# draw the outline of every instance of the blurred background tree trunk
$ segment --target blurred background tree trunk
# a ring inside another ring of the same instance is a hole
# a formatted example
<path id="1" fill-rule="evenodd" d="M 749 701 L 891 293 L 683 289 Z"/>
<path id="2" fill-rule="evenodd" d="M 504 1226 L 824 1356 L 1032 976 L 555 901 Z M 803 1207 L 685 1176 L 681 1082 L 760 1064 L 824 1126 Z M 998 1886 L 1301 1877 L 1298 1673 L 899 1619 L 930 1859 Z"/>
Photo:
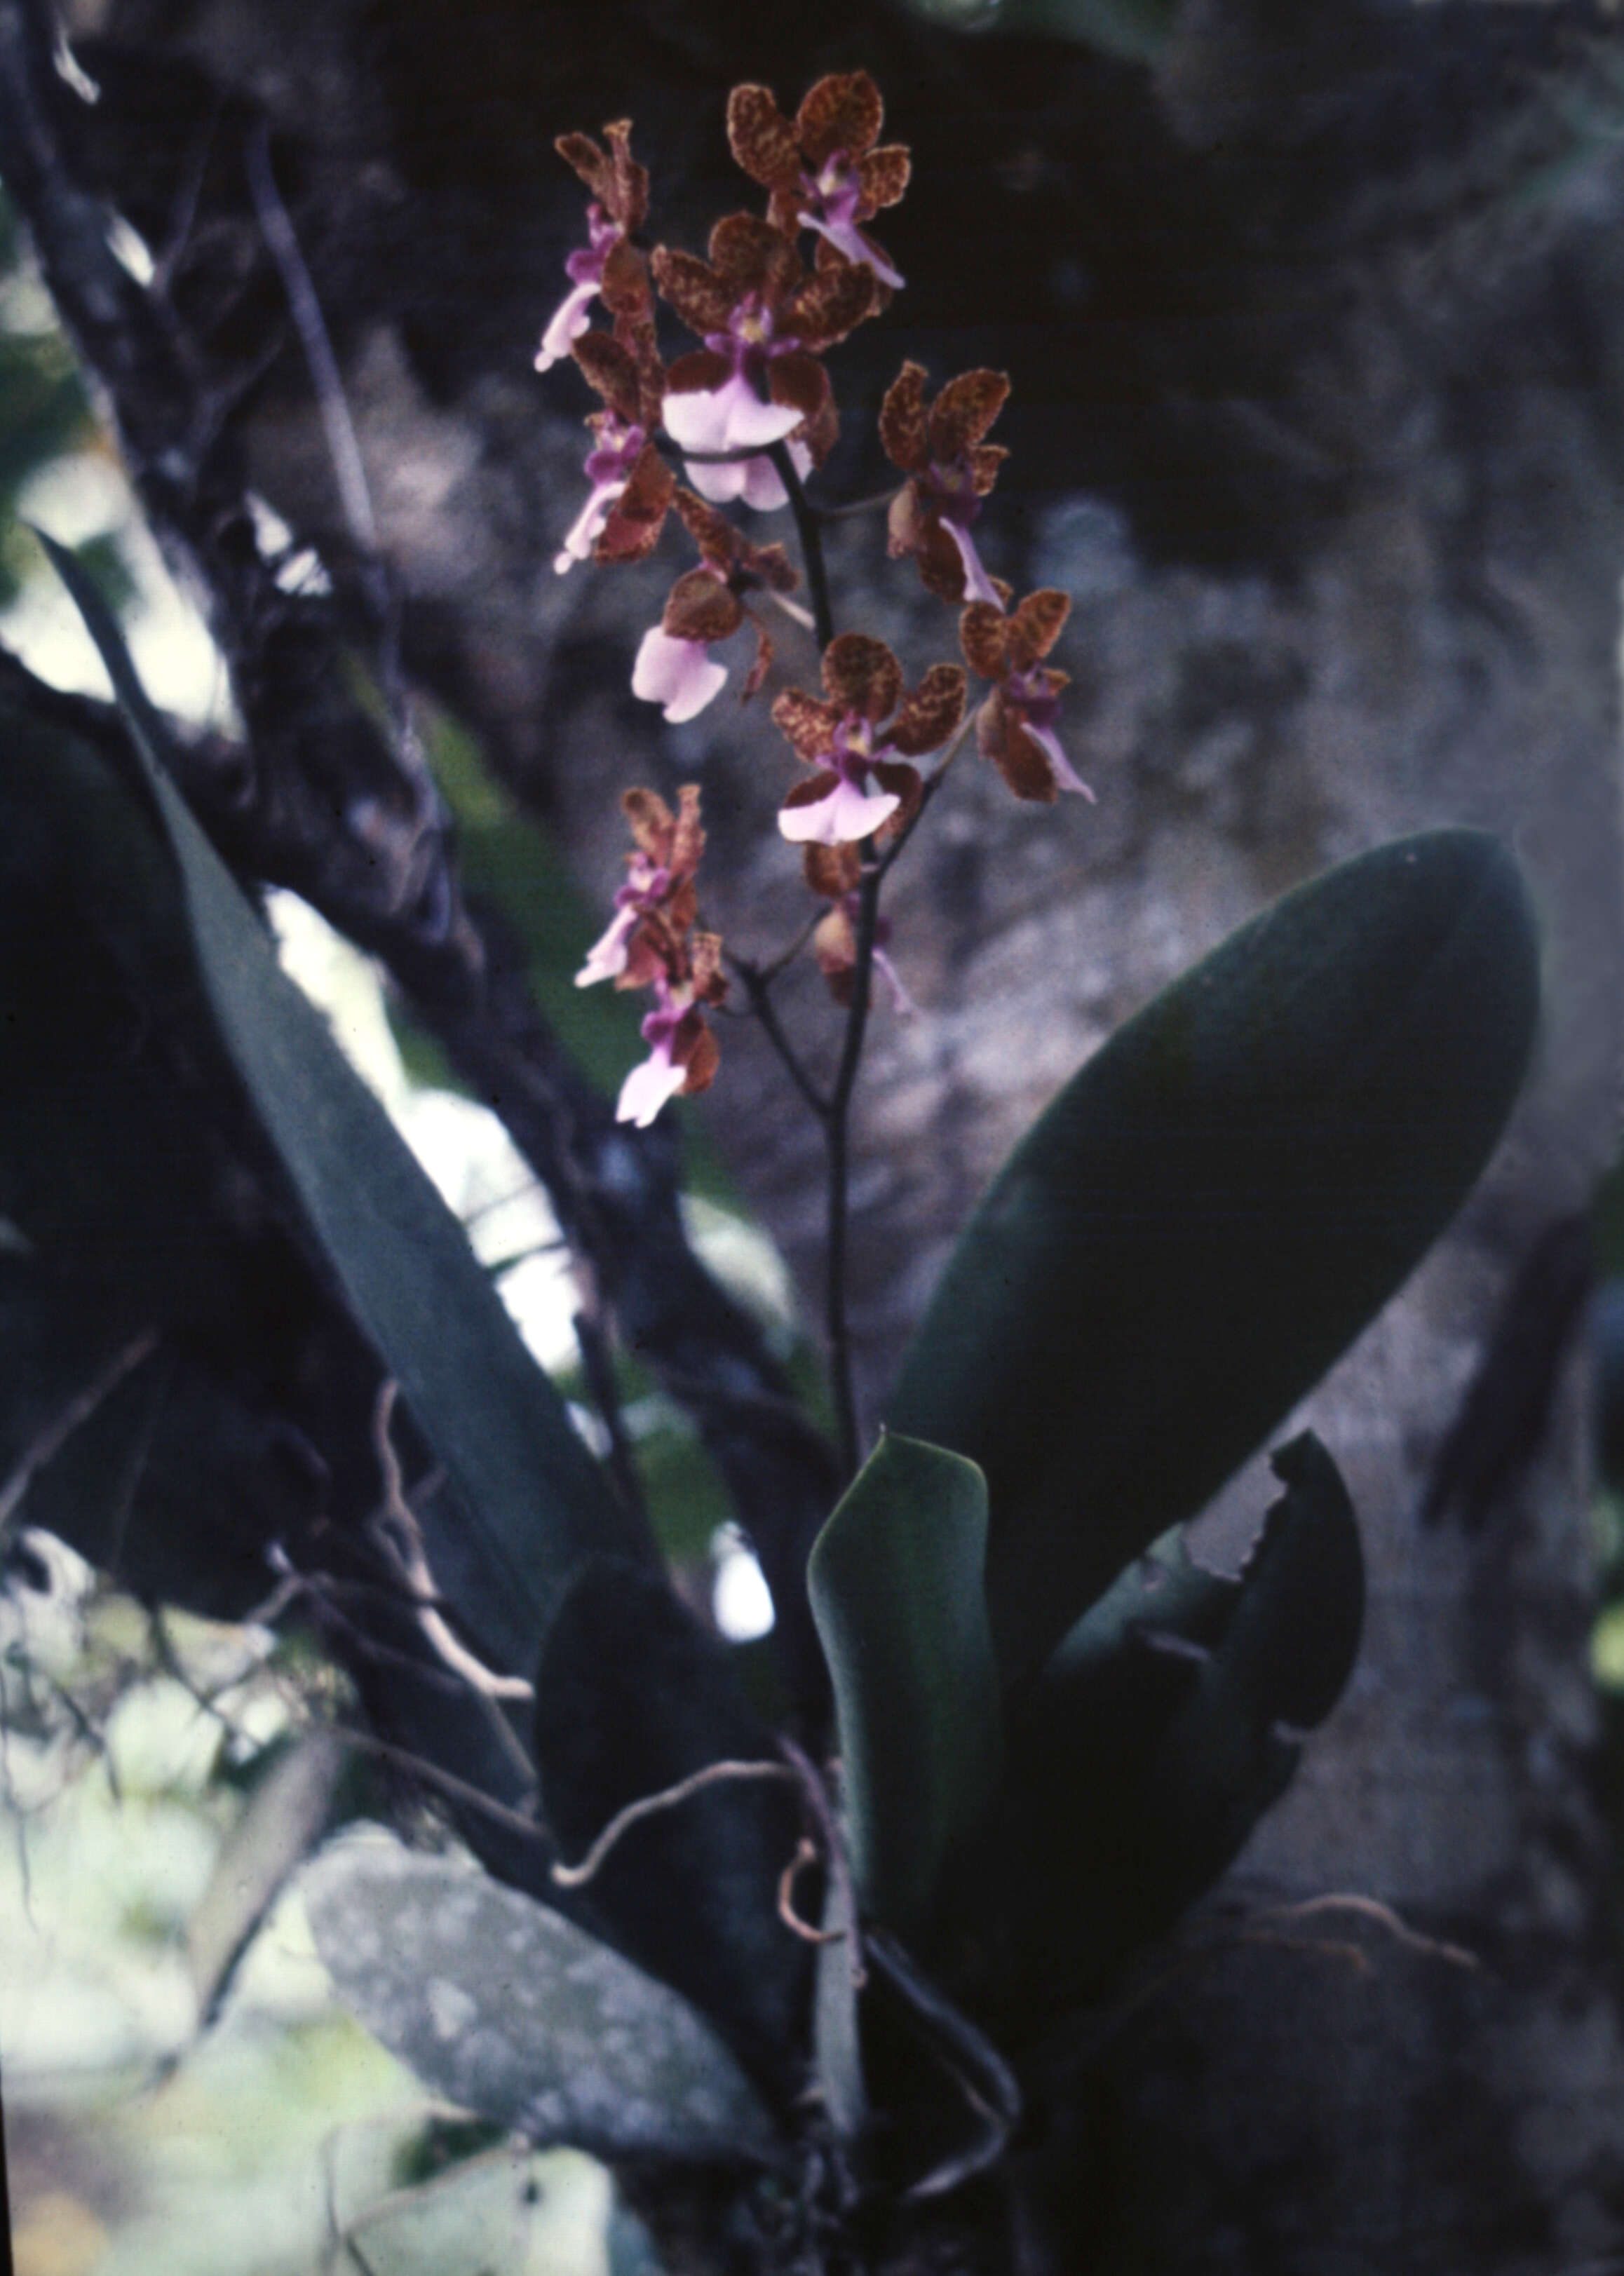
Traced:
<path id="1" fill-rule="evenodd" d="M 994 571 L 1073 592 L 1071 750 L 1099 806 L 1020 808 L 970 755 L 895 877 L 892 952 L 920 1011 L 876 1026 L 857 1109 L 853 1271 L 867 1419 L 882 1419 L 891 1369 L 971 1200 L 1033 1112 L 1127 1013 L 1268 898 L 1344 854 L 1430 822 L 1482 823 L 1512 840 L 1532 879 L 1545 930 L 1548 1004 L 1540 1057 L 1514 1130 L 1464 1223 L 1310 1405 L 1355 1497 L 1371 1560 L 1368 1643 L 1351 1692 L 1216 1901 L 1193 1955 L 1051 2063 L 1066 2117 L 1026 2154 L 1010 2266 L 1264 2272 L 1604 2270 L 1624 2265 L 1624 2153 L 1613 1891 L 1587 1658 L 1594 1566 L 1573 1234 L 1616 1145 L 1624 907 L 1619 804 L 1618 595 L 1624 562 L 1624 46 L 1599 12 L 1563 6 L 1193 0 L 1167 19 L 1130 12 L 1132 58 L 1081 37 L 954 34 L 899 14 L 831 5 L 794 26 L 729 0 L 452 10 L 434 0 L 75 0 L 65 27 L 100 97 L 20 87 L 35 0 L 0 0 L 11 186 L 65 313 L 106 387 L 160 534 L 202 584 L 247 711 L 278 702 L 287 738 L 330 726 L 331 668 L 363 611 L 366 579 L 248 172 L 259 131 L 335 344 L 395 594 L 406 676 L 462 718 L 601 903 L 618 879 L 621 788 L 701 779 L 711 838 L 706 912 L 740 949 L 771 952 L 801 922 L 801 888 L 772 822 L 785 778 L 759 705 L 666 731 L 627 688 L 632 647 L 664 598 L 663 570 L 554 575 L 551 557 L 577 506 L 585 389 L 530 367 L 581 212 L 552 136 L 631 115 L 664 237 L 690 245 L 732 203 L 721 119 L 728 84 L 759 78 L 791 103 L 820 69 L 871 68 L 915 157 L 914 186 L 886 236 L 909 288 L 833 367 L 848 429 L 834 473 L 861 492 L 884 478 L 861 428 L 904 353 L 943 376 L 979 360 L 1012 369 L 1011 462 L 983 527 Z M 819 1142 L 756 1029 L 729 1022 L 710 1128 L 815 1303 L 823 1214 Z M 338 588 L 323 666 L 300 684 L 245 689 L 240 601 L 198 504 L 253 490 L 323 558 Z M 914 669 L 951 650 L 951 632 L 869 524 L 848 524 L 834 555 L 838 618 L 888 638 Z M 157 359 L 93 292 L 62 214 L 73 196 L 116 207 L 151 250 Z M 1442 1443 L 1522 1265 L 1526 1333 L 1431 1521 L 1423 1518 Z M 1256 1464 L 1211 1520 L 1215 1546 L 1233 1551 L 1269 1498 Z M 1476 1964 L 1408 1941 L 1368 1909 L 1282 1911 L 1333 1893 L 1375 1900 Z M 785 1015 L 835 1036 L 816 974 L 785 986 Z M 779 656 L 803 685 L 816 664 L 786 627 Z"/>

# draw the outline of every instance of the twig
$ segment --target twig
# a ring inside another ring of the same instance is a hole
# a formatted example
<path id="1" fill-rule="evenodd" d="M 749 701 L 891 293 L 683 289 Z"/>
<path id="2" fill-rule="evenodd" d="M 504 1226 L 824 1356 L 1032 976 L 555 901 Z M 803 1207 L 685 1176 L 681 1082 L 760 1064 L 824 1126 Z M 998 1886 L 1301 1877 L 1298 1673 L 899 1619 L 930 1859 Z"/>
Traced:
<path id="1" fill-rule="evenodd" d="M 780 1733 L 777 1741 L 781 1754 L 795 1776 L 803 1797 L 819 1828 L 839 1916 L 850 1947 L 853 1989 L 861 1990 L 867 1981 L 857 1903 L 843 1832 L 825 1781 L 804 1750 L 792 1739 Z"/>
<path id="2" fill-rule="evenodd" d="M 27 1444 L 0 1489 L 0 1536 L 4 1533 L 38 1475 L 58 1453 L 76 1430 L 87 1422 L 120 1381 L 147 1358 L 158 1343 L 159 1331 L 155 1327 L 144 1331 L 120 1349 L 110 1362 Z"/>
<path id="3" fill-rule="evenodd" d="M 551 1837 L 536 1818 L 495 1800 L 482 1790 L 412 1751 L 370 1734 L 350 1728 L 339 1728 L 337 1734 L 345 1745 L 392 1764 L 441 1792 L 449 1799 L 474 1810 L 528 1840 L 550 1847 Z"/>
<path id="4" fill-rule="evenodd" d="M 634 1800 L 614 1815 L 600 1832 L 581 1860 L 573 1865 L 555 1861 L 550 1869 L 550 1878 L 557 1885 L 573 1889 L 587 1885 L 597 1873 L 610 1854 L 633 1825 L 679 1806 L 709 1786 L 729 1780 L 763 1779 L 799 1781 L 798 1774 L 785 1764 L 770 1761 L 720 1759 L 709 1764 L 672 1787 Z"/>
<path id="5" fill-rule="evenodd" d="M 904 2193 L 915 2201 L 943 2196 L 997 2163 L 1021 2120 L 1023 2100 L 1015 2075 L 990 2040 L 920 1970 L 904 1948 L 885 1931 L 870 1928 L 867 1946 L 877 1970 L 902 1998 L 923 2037 L 952 2078 L 981 2123 L 981 2133 L 966 2149 L 938 2165 Z"/>
<path id="6" fill-rule="evenodd" d="M 359 444 L 322 309 L 287 210 L 277 188 L 269 157 L 269 128 L 262 121 L 248 137 L 245 156 L 249 186 L 261 232 L 280 275 L 314 386 L 317 406 L 346 524 L 359 550 L 375 563 L 379 552 L 378 530 Z"/>
<path id="7" fill-rule="evenodd" d="M 1477 1970 L 1482 1964 L 1479 1956 L 1465 1947 L 1430 1937 L 1408 1925 L 1393 1908 L 1368 1895 L 1354 1893 L 1331 1893 L 1295 1903 L 1271 1908 L 1248 1916 L 1250 1922 L 1267 1920 L 1284 1922 L 1302 1921 L 1329 1911 L 1344 1911 L 1369 1920 L 1384 1930 L 1395 1942 L 1419 1955 L 1469 1970 Z"/>
<path id="8" fill-rule="evenodd" d="M 437 1607 L 442 1601 L 428 1562 L 420 1527 L 405 1496 L 401 1469 L 392 1445 L 390 1425 L 399 1386 L 390 1377 L 380 1387 L 374 1411 L 374 1442 L 383 1479 L 384 1504 L 380 1521 L 375 1521 L 374 1535 L 394 1564 L 415 1610 L 421 1631 L 444 1665 L 477 1693 L 492 1701 L 535 1702 L 535 1687 L 527 1679 L 494 1673 L 454 1636 Z M 386 1524 L 397 1529 L 395 1540 L 384 1530 Z"/>
<path id="9" fill-rule="evenodd" d="M 790 1931 L 806 1943 L 820 1946 L 846 1940 L 847 1932 L 844 1927 L 829 1929 L 815 1926 L 796 1911 L 793 1902 L 794 1885 L 802 1870 L 817 1861 L 820 1853 L 816 1843 L 804 1834 L 779 1878 L 777 1900 L 778 1916 Z"/>

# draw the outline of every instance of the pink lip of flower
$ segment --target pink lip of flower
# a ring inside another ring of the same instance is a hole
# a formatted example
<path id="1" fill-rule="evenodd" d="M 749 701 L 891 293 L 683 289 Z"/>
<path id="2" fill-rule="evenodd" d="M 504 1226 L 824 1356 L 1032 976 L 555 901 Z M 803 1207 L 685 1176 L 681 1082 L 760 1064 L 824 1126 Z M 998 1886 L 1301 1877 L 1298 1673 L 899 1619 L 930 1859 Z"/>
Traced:
<path id="1" fill-rule="evenodd" d="M 692 718 L 707 707 L 728 679 L 727 668 L 711 659 L 703 642 L 673 637 L 657 625 L 645 633 L 638 651 L 631 682 L 633 693 L 641 699 L 663 704 L 664 719 L 676 725 Z"/>
<path id="2" fill-rule="evenodd" d="M 792 337 L 773 340 L 771 315 L 751 292 L 732 310 L 727 332 L 706 336 L 705 346 L 732 362 L 732 373 L 718 388 L 668 394 L 661 413 L 668 433 L 681 449 L 709 451 L 743 450 L 783 441 L 801 421 L 801 412 L 762 399 L 756 386 L 771 358 L 792 352 L 799 344 Z M 746 459 L 729 464 L 685 462 L 685 474 L 699 495 L 715 505 L 740 499 L 757 511 L 773 511 L 788 503 L 785 488 L 769 459 Z M 804 444 L 791 445 L 792 457 L 801 475 L 810 468 L 810 454 Z"/>
<path id="3" fill-rule="evenodd" d="M 573 286 L 546 326 L 534 364 L 538 372 L 545 372 L 569 353 L 573 342 L 585 332 L 589 326 L 588 307 L 599 290 L 609 253 L 624 233 L 595 201 L 588 209 L 589 246 L 572 252 L 564 263 Z"/>
<path id="4" fill-rule="evenodd" d="M 623 1081 L 617 1104 L 616 1119 L 648 1128 L 669 1099 L 681 1091 L 686 1081 L 686 1070 L 672 1059 L 669 1042 L 656 1043 L 649 1058 L 633 1068 Z"/>
<path id="5" fill-rule="evenodd" d="M 796 221 L 823 237 L 851 262 L 867 265 L 882 283 L 894 289 L 903 289 L 905 280 L 866 238 L 857 225 L 856 216 L 862 192 L 858 174 L 843 150 L 831 154 L 815 178 L 802 173 L 801 186 L 811 210 L 797 211 Z"/>
<path id="6" fill-rule="evenodd" d="M 829 791 L 820 799 L 779 809 L 780 831 L 789 842 L 834 845 L 861 841 L 880 827 L 900 807 L 900 798 L 892 793 L 869 793 L 863 785 L 869 765 L 890 754 L 887 745 L 876 753 L 869 748 L 870 732 L 867 721 L 847 718 L 836 728 L 824 759 L 838 778 Z"/>
<path id="7" fill-rule="evenodd" d="M 902 801 L 893 793 L 866 794 L 859 784 L 842 775 L 825 796 L 805 805 L 781 808 L 778 816 L 781 834 L 792 843 L 815 842 L 831 846 L 861 841 L 872 834 L 897 810 Z"/>
<path id="8" fill-rule="evenodd" d="M 801 421 L 801 413 L 793 407 L 763 401 L 744 373 L 739 370 L 718 388 L 666 395 L 662 413 L 665 428 L 680 449 L 726 452 L 783 441 Z M 740 499 L 759 511 L 771 511 L 787 503 L 787 493 L 777 472 L 764 457 L 725 463 L 685 462 L 685 472 L 694 490 L 713 504 Z M 791 447 L 801 472 L 811 462 L 803 444 L 799 454 Z"/>
<path id="9" fill-rule="evenodd" d="M 981 500 L 967 467 L 952 462 L 945 466 L 933 460 L 924 481 L 943 527 L 956 546 L 963 564 L 965 574 L 965 601 L 986 601 L 1001 609 L 1004 604 L 981 560 L 968 527 L 980 514 Z"/>
<path id="10" fill-rule="evenodd" d="M 1081 794 L 1090 804 L 1097 802 L 1092 789 L 1075 773 L 1051 725 L 1059 708 L 1059 697 L 1042 684 L 1042 673 L 1011 673 L 1004 687 L 1005 701 L 1020 714 L 1024 731 L 1045 751 L 1059 788 Z"/>
<path id="11" fill-rule="evenodd" d="M 607 523 L 610 507 L 626 489 L 633 468 L 647 438 L 641 425 L 626 426 L 611 412 L 604 413 L 597 444 L 585 460 L 583 468 L 592 487 L 587 504 L 565 536 L 553 564 L 556 573 L 565 574 L 577 562 L 589 559 L 595 542 Z"/>
<path id="12" fill-rule="evenodd" d="M 671 884 L 670 872 L 641 853 L 632 859 L 627 882 L 618 889 L 615 897 L 616 914 L 606 930 L 590 950 L 573 982 L 579 988 L 617 977 L 626 968 L 630 939 L 645 911 L 660 901 Z"/>
<path id="13" fill-rule="evenodd" d="M 687 1068 L 672 1058 L 675 1036 L 687 1008 L 670 999 L 667 985 L 660 984 L 661 1001 L 641 1022 L 641 1036 L 651 1045 L 649 1058 L 632 1069 L 624 1081 L 617 1104 L 617 1120 L 634 1122 L 638 1127 L 649 1127 L 667 1101 L 682 1090 L 687 1080 Z"/>

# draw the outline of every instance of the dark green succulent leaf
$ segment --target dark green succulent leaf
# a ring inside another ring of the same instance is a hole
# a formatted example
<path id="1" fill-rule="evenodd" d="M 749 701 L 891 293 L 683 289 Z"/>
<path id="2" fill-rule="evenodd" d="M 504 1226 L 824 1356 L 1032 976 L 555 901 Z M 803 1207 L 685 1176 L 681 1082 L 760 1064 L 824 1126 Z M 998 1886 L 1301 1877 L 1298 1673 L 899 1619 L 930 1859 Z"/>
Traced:
<path id="1" fill-rule="evenodd" d="M 1045 1681 L 1066 1681 L 1099 1666 L 1124 1650 L 1134 1649 L 1136 1637 L 1150 1630 L 1208 1646 L 1220 1637 L 1231 1617 L 1238 1584 L 1232 1578 L 1197 1563 L 1190 1555 L 1182 1523 L 1159 1537 L 1112 1582 L 1068 1632 L 1045 1667 Z"/>
<path id="2" fill-rule="evenodd" d="M 1334 1461 L 1318 1438 L 1309 1430 L 1274 1452 L 1270 1465 L 1286 1490 L 1266 1516 L 1264 1530 L 1239 1575 L 1235 1608 L 1211 1663 L 1211 1682 L 1242 1698 L 1252 1721 L 1279 1721 L 1303 1732 L 1316 1727 L 1330 1714 L 1353 1671 L 1362 1627 L 1365 1600 L 1364 1567 L 1355 1511 Z"/>
<path id="3" fill-rule="evenodd" d="M 236 1080 L 215 1034 L 192 959 L 178 876 L 145 801 L 73 725 L 37 714 L 8 688 L 0 693 L 0 1214 L 9 1228 L 0 1261 L 0 1473 L 11 1476 L 29 1448 L 60 1441 L 30 1481 L 25 1514 L 141 1595 L 224 1618 L 239 1617 L 267 1593 L 266 1540 L 297 1541 L 320 1499 L 307 1450 L 345 1400 L 356 1374 L 353 1335 L 326 1333 L 320 1295 L 288 1243 L 246 1202 L 239 1158 L 221 1124 L 235 1109 Z M 354 1386 L 365 1422 L 368 1375 Z"/>
<path id="4" fill-rule="evenodd" d="M 618 1560 L 597 1559 L 581 1569 L 549 1628 L 537 1665 L 535 1742 L 543 1817 L 566 1859 L 576 1863 L 611 1819 L 629 1803 L 668 1789 L 714 1762 L 778 1763 L 772 1736 L 746 1703 L 726 1649 L 697 1624 L 658 1576 Z M 778 1885 L 801 1832 L 801 1808 L 788 1779 L 750 1777 L 720 1780 L 631 1827 L 570 1906 L 576 1918 L 702 2007 L 760 2080 L 789 2094 L 800 2087 L 796 2056 L 811 1976 L 808 1949 L 778 1916 Z"/>
<path id="5" fill-rule="evenodd" d="M 1498 840 L 1452 829 L 1377 848 L 1287 895 L 1151 1002 L 1076 1075 L 1018 1147 L 971 1219 L 908 1355 L 889 1416 L 895 1429 L 963 1452 L 985 1470 L 992 1510 L 987 1584 L 993 1633 L 1006 1681 L 1031 1674 L 1090 1603 L 1150 1541 L 1201 1507 L 1389 1300 L 1456 1211 L 1490 1156 L 1517 1095 L 1536 1024 L 1538 995 L 1536 931 L 1521 873 Z"/>
<path id="6" fill-rule="evenodd" d="M 340 1839 L 307 1867 L 299 1883 L 320 1954 L 343 2001 L 431 2090 L 538 2143 L 571 2143 L 607 2157 L 641 2154 L 711 2163 L 773 2162 L 781 2145 L 771 2119 L 733 2057 L 687 2000 L 556 1913 L 489 1878 L 464 1859 L 414 1854 L 377 1834 Z"/>
<path id="7" fill-rule="evenodd" d="M 1324 1719 L 1346 1683 L 1355 1658 L 1365 1599 L 1362 1565 L 1353 1508 L 1332 1457 L 1307 1433 L 1271 1457 L 1285 1488 L 1238 1578 L 1205 1574 L 1161 1543 L 1157 1556 L 1173 1568 L 1161 1613 L 1141 1614 L 1126 1589 L 1112 1589 L 1089 1618 L 1115 1599 L 1118 1616 L 1109 1637 L 1098 1623 L 1085 1650 L 1073 1637 L 1043 1671 L 1010 1736 L 1010 1772 L 1001 1811 L 968 1868 L 960 1895 L 960 1925 L 970 1924 L 984 1972 L 973 1994 L 1015 2034 L 1052 2016 L 1056 1999 L 1093 1997 L 1138 1946 L 1161 1934 L 1231 1862 L 1260 1816 L 1285 1791 L 1300 1756 L 1296 1734 Z M 1140 1605 L 1156 1605 L 1164 1594 L 1131 1575 Z"/>
<path id="8" fill-rule="evenodd" d="M 983 1587 L 988 1523 L 986 1482 L 975 1464 L 939 1446 L 888 1433 L 818 1535 L 808 1565 L 810 1600 L 833 1682 L 854 1871 L 864 1908 L 906 1936 L 928 1916 L 944 1863 L 981 1817 L 997 1785 L 1002 1760 L 999 1694 Z"/>
<path id="9" fill-rule="evenodd" d="M 353 1309 L 452 1482 L 459 1507 L 449 1521 L 431 1502 L 421 1517 L 429 1565 L 489 1660 L 510 1670 L 524 1666 L 575 1567 L 593 1551 L 639 1546 L 547 1379 L 526 1350 L 458 1224 L 376 1101 L 343 1058 L 320 1014 L 280 968 L 264 928 L 185 805 L 166 767 L 164 729 L 142 692 L 117 626 L 95 588 L 71 553 L 43 540 L 105 662 L 180 874 L 193 945 L 218 1030 L 315 1233 Z"/>

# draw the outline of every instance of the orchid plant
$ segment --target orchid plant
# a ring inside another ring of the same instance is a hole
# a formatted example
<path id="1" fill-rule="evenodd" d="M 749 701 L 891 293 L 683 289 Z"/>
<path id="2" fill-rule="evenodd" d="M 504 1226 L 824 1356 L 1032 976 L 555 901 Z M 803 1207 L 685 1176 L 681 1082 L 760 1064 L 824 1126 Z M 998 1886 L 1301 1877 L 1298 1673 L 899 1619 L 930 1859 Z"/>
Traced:
<path id="1" fill-rule="evenodd" d="M 81 564 L 52 550 L 108 664 L 136 749 L 123 776 L 87 747 L 66 774 L 24 743 L 1 790 L 28 827 L 90 848 L 97 908 L 72 937 L 86 974 L 62 1004 L 117 1002 L 84 1057 L 140 1002 L 147 1028 L 189 1022 L 172 1052 L 106 1053 L 127 1106 L 91 1118 L 86 1144 L 151 1126 L 152 1180 L 182 1226 L 194 1216 L 164 1070 L 227 1062 L 234 1089 L 222 1158 L 248 1110 L 317 1302 L 343 1308 L 358 1380 L 382 1375 L 374 1417 L 382 1510 L 336 1498 L 256 1541 L 251 1494 L 224 1609 L 278 1618 L 314 1607 L 374 1726 L 353 1734 L 441 1798 L 469 1853 L 460 1857 L 340 1840 L 303 1877 L 316 1941 L 342 1996 L 436 2092 L 534 2142 L 580 2143 L 634 2171 L 720 2174 L 729 2264 L 777 2270 L 972 2265 L 911 2251 L 918 2205 L 994 2175 L 1029 2236 L 1068 2189 L 1040 2120 L 1107 2041 L 1148 1952 L 1218 1878 L 1287 1781 L 1354 1665 L 1364 1599 L 1358 1527 L 1332 1454 L 1309 1432 L 1273 1453 L 1282 1489 L 1239 1576 L 1206 1571 L 1182 1531 L 1393 1295 L 1469 1193 L 1514 1105 L 1537 1017 L 1537 941 L 1515 863 L 1480 832 L 1443 830 L 1367 853 L 1290 891 L 1140 1011 L 1059 1091 L 972 1213 L 889 1393 L 886 1431 L 864 1460 L 852 1389 L 845 1285 L 848 1117 L 877 975 L 906 1016 L 881 891 L 969 734 L 1019 800 L 1089 796 L 1059 738 L 1065 594 L 1015 591 L 987 572 L 975 530 L 998 476 L 1004 375 L 902 368 L 879 407 L 889 547 L 957 617 L 958 655 L 908 668 L 872 630 L 832 622 L 816 487 L 839 428 L 825 356 L 904 285 L 869 225 L 909 181 L 861 72 L 822 79 L 789 119 L 764 87 L 735 88 L 727 114 L 733 154 L 768 207 L 723 217 L 703 258 L 644 242 L 649 186 L 624 122 L 558 143 L 589 193 L 587 232 L 536 361 L 572 360 L 596 392 L 586 500 L 556 564 L 640 562 L 678 527 L 695 552 L 635 653 L 633 689 L 679 722 L 714 702 L 733 668 L 712 652 L 751 627 L 747 704 L 775 674 L 772 610 L 810 619 L 822 685 L 773 693 L 783 841 L 797 847 L 813 908 L 776 966 L 731 958 L 701 914 L 701 789 L 626 793 L 633 846 L 611 920 L 575 976 L 652 997 L 618 1114 L 639 1127 L 717 1075 L 712 1014 L 735 979 L 827 1140 L 827 1337 L 845 1488 L 812 1532 L 766 1506 L 783 1657 L 765 1693 L 671 1585 L 654 1525 L 591 1456 L 436 1194 L 274 956 L 259 922 L 175 785 L 180 762 Z M 65 1518 L 94 1558 L 112 1527 L 154 1593 L 194 1587 L 195 1550 L 167 1498 L 104 1508 L 108 1489 Z M 819 1085 L 773 1000 L 776 974 L 805 941 L 846 1023 L 833 1081 Z M 11 1049 L 36 1089 L 60 1063 L 57 1004 Z M 389 1431 L 398 1391 L 423 1469 L 414 1490 Z M 59 1130 L 22 1119 L 5 1142 L 56 1162 Z M 828 1452 L 797 1414 L 804 1466 L 824 1491 Z M 659 304 L 702 343 L 665 360 Z M 801 560 L 749 519 L 789 511 Z"/>

